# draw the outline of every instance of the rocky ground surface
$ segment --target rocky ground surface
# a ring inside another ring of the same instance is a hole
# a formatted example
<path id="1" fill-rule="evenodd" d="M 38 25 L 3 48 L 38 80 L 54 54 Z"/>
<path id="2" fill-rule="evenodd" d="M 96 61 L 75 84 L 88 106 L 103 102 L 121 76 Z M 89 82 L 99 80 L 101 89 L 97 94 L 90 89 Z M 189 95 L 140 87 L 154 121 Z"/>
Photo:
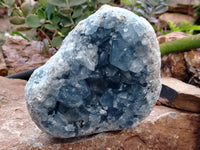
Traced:
<path id="1" fill-rule="evenodd" d="M 20 150 L 24 149 L 39 150 L 47 150 L 51 149 L 58 150 L 103 150 L 101 149 L 110 150 L 147 150 L 145 149 L 155 150 L 159 149 L 166 150 L 195 150 L 200 149 L 200 114 L 191 112 L 178 110 L 163 106 L 155 106 L 151 113 L 141 124 L 136 127 L 126 130 L 115 132 L 102 133 L 77 139 L 55 139 L 39 130 L 31 120 L 26 107 L 24 95 L 24 88 L 27 81 L 12 79 L 7 79 L 3 77 L 0 77 L 0 125 L 0 150 Z"/>

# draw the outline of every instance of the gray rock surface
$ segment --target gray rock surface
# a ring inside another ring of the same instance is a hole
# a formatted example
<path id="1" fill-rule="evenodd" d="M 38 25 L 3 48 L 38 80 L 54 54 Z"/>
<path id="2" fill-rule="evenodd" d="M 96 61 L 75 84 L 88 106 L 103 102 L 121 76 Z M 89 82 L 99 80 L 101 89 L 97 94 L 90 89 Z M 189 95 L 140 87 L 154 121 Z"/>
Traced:
<path id="1" fill-rule="evenodd" d="M 139 17 L 131 12 L 124 9 L 105 5 L 94 14 L 79 23 L 74 30 L 69 33 L 58 52 L 44 65 L 36 70 L 32 75 L 25 88 L 25 95 L 28 109 L 33 121 L 37 124 L 40 129 L 55 137 L 65 138 L 83 136 L 106 131 L 127 129 L 137 125 L 150 113 L 156 102 L 159 96 L 161 86 L 160 81 L 160 55 L 159 46 L 153 29 L 149 23 L 143 18 Z"/>

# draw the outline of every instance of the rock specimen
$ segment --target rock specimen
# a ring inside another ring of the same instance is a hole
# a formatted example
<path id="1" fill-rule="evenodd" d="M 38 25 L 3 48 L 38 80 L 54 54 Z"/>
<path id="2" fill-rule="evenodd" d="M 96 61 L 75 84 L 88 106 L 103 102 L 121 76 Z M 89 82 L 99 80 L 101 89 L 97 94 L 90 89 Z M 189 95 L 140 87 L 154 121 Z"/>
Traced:
<path id="1" fill-rule="evenodd" d="M 156 102 L 159 96 L 161 86 L 160 81 L 160 57 L 159 46 L 153 29 L 149 23 L 143 18 L 139 17 L 131 12 L 124 9 L 105 5 L 94 14 L 79 23 L 76 27 L 65 39 L 60 49 L 46 64 L 34 71 L 25 88 L 25 95 L 29 112 L 33 120 L 38 126 L 42 130 L 55 137 L 65 138 L 82 136 L 106 131 L 127 129 L 137 125 L 150 113 Z"/>

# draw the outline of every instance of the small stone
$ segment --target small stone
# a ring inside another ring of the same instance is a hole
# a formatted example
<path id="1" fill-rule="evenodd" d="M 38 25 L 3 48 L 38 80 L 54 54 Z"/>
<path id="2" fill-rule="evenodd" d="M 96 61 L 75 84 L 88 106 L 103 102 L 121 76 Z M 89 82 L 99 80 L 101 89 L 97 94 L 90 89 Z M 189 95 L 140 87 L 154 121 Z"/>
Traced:
<path id="1" fill-rule="evenodd" d="M 37 124 L 40 129 L 55 137 L 66 138 L 83 136 L 106 131 L 120 130 L 130 128 L 139 124 L 151 111 L 158 99 L 161 87 L 160 78 L 160 55 L 159 46 L 152 26 L 144 19 L 125 9 L 104 5 L 95 13 L 79 23 L 69 34 L 65 39 L 60 49 L 46 64 L 34 71 L 25 88 L 25 95 L 28 109 L 33 121 Z"/>
<path id="2" fill-rule="evenodd" d="M 168 27 L 168 23 L 169 21 L 173 22 L 176 26 L 180 26 L 183 22 L 184 21 L 185 21 L 189 22 L 189 24 L 194 24 L 194 20 L 193 17 L 186 15 L 178 13 L 165 13 L 159 16 L 159 23 L 161 27 L 161 28 L 165 28 Z"/>
<path id="3" fill-rule="evenodd" d="M 160 97 L 159 100 L 162 103 L 168 106 L 176 108 L 187 111 L 198 113 L 200 113 L 200 88 L 194 86 L 189 84 L 187 84 L 181 81 L 174 78 L 169 78 L 165 77 L 167 78 L 162 78 L 162 83 L 173 89 L 177 91 L 178 96 L 175 98 L 174 102 L 170 103 L 167 99 L 164 99 Z"/>

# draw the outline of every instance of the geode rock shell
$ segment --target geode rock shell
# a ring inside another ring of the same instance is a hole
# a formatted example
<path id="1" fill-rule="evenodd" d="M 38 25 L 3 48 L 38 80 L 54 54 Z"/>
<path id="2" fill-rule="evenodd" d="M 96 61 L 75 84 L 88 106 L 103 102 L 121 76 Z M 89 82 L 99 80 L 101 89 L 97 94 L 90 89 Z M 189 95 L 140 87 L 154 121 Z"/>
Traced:
<path id="1" fill-rule="evenodd" d="M 25 91 L 25 95 L 28 109 L 33 121 L 37 124 L 40 129 L 55 137 L 66 138 L 83 136 L 106 131 L 120 130 L 130 128 L 139 124 L 150 112 L 158 99 L 161 87 L 160 78 L 160 55 L 159 46 L 153 29 L 149 23 L 144 19 L 125 9 L 104 5 L 95 13 L 79 23 L 69 34 L 65 39 L 59 51 L 44 65 L 40 67 L 33 73 L 26 86 Z"/>

